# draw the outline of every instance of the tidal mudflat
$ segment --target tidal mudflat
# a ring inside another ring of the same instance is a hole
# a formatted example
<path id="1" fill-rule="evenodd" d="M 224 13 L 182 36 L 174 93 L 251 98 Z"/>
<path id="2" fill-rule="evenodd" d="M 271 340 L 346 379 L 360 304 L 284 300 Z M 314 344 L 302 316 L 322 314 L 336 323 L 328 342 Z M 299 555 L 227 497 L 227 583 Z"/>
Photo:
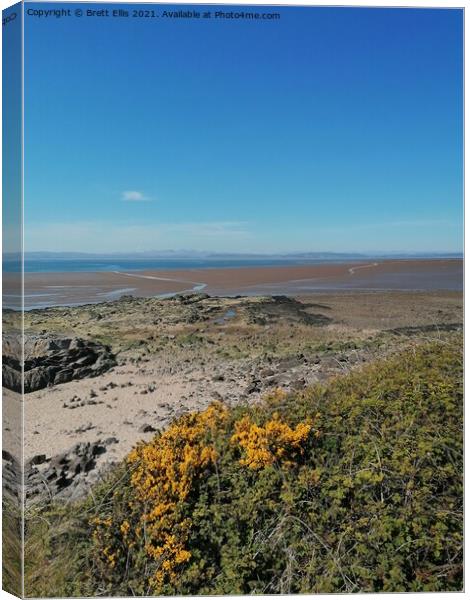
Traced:
<path id="1" fill-rule="evenodd" d="M 167 270 L 146 270 L 122 271 L 25 273 L 25 309 L 55 306 L 106 302 L 129 294 L 139 297 L 162 297 L 178 293 L 203 291 L 212 295 L 226 296 L 241 295 L 270 295 L 277 294 L 300 295 L 348 290 L 410 290 L 448 290 L 461 291 L 463 286 L 463 263 L 462 259 L 384 260 L 377 259 L 353 262 L 264 266 L 258 267 L 208 268 Z M 14 274 L 5 274 L 4 291 L 6 305 L 13 305 L 17 300 L 14 296 Z"/>

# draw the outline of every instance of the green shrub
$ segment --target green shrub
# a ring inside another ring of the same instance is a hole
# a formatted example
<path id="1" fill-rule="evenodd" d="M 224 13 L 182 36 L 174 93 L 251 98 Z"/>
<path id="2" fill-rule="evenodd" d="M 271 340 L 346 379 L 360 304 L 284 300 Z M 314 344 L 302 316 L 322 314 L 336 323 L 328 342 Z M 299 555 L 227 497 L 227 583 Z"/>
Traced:
<path id="1" fill-rule="evenodd" d="M 460 340 L 450 343 L 434 343 L 414 348 L 329 383 L 290 395 L 274 393 L 257 406 L 228 409 L 218 406 L 198 415 L 184 415 L 166 432 L 132 452 L 128 461 L 82 505 L 73 508 L 76 542 L 75 573 L 69 575 L 69 594 L 119 595 L 170 594 L 287 593 L 462 590 L 462 366 Z M 160 505 L 167 506 L 162 513 L 167 521 L 156 522 Z M 36 575 L 28 594 L 35 594 L 39 581 Z"/>

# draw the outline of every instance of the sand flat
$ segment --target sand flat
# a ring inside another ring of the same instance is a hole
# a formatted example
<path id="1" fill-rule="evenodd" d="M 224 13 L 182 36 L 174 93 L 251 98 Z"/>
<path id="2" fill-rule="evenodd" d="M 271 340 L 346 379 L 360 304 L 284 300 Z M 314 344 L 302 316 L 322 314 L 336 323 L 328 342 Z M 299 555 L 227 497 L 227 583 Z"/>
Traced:
<path id="1" fill-rule="evenodd" d="M 192 290 L 206 292 L 212 295 L 261 294 L 288 294 L 293 295 L 345 290 L 434 290 L 463 290 L 463 261 L 459 259 L 427 259 L 423 260 L 392 260 L 337 263 L 231 268 L 209 268 L 201 269 L 112 272 L 25 273 L 25 308 L 92 303 L 113 300 L 127 294 L 142 297 L 158 296 Z M 3 284 L 8 305 L 8 273 Z"/>

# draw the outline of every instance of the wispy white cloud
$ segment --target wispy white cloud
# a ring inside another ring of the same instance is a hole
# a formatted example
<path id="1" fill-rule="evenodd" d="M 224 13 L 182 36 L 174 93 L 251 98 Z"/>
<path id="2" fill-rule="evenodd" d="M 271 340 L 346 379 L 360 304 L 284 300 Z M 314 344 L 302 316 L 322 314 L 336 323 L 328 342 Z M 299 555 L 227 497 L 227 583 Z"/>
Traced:
<path id="1" fill-rule="evenodd" d="M 366 223 L 361 226 L 342 224 L 334 228 L 317 223 L 304 223 L 295 228 L 263 226 L 256 222 L 234 221 L 221 221 L 153 223 L 121 223 L 101 221 L 77 221 L 50 223 L 25 222 L 25 251 L 78 252 L 137 252 L 186 249 L 200 251 L 256 252 L 329 251 L 360 252 L 445 252 L 458 250 L 462 244 L 462 228 L 450 220 L 423 220 L 398 220 L 385 223 Z M 14 231 L 9 237 L 7 230 L 6 234 L 11 240 L 6 249 L 15 249 Z"/>
<path id="2" fill-rule="evenodd" d="M 110 224 L 103 222 L 84 222 L 52 223 L 26 223 L 25 228 L 26 251 L 78 252 L 133 252 L 188 248 L 196 250 L 217 250 L 224 248 L 231 250 L 243 248 L 247 241 L 253 238 L 248 223 L 232 221 L 192 222 L 145 224 Z"/>
<path id="3" fill-rule="evenodd" d="M 122 192 L 122 200 L 132 202 L 136 202 L 149 201 L 150 199 L 143 193 L 139 191 L 135 190 L 127 190 Z"/>
<path id="4" fill-rule="evenodd" d="M 410 228 L 415 230 L 425 228 L 432 229 L 444 227 L 450 228 L 461 227 L 461 224 L 456 221 L 452 221 L 448 219 L 416 219 L 412 220 L 401 220 L 377 222 L 371 222 L 345 223 L 337 225 L 320 227 L 323 231 L 332 233 L 351 232 L 355 231 L 359 232 L 363 230 L 382 230 L 389 231 L 393 229 L 399 229 Z"/>
<path id="5" fill-rule="evenodd" d="M 224 221 L 222 222 L 211 222 L 181 223 L 160 225 L 165 232 L 177 234 L 186 234 L 191 236 L 200 238 L 215 237 L 246 237 L 248 233 L 247 228 L 247 223 L 241 222 Z"/>

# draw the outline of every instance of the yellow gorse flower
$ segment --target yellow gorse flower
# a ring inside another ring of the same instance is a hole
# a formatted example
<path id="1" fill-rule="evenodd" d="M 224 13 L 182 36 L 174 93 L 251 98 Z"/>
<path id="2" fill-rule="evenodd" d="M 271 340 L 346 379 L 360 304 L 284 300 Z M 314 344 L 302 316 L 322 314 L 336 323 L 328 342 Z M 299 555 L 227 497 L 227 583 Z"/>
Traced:
<path id="1" fill-rule="evenodd" d="M 121 524 L 120 529 L 120 530 L 124 538 L 127 538 L 130 528 L 130 525 L 128 521 L 126 520 Z"/>
<path id="2" fill-rule="evenodd" d="M 104 569 L 114 569 L 118 560 L 128 560 L 129 553 L 141 550 L 157 566 L 148 581 L 154 592 L 159 593 L 167 583 L 174 583 L 180 567 L 191 560 L 191 551 L 187 548 L 193 520 L 188 516 L 186 502 L 198 479 L 216 464 L 218 457 L 215 441 L 226 428 L 229 421 L 229 411 L 222 403 L 214 403 L 202 412 L 184 415 L 149 443 L 141 443 L 128 455 L 127 462 L 131 470 L 130 480 L 131 498 L 125 501 L 127 519 L 121 516 L 92 519 L 94 541 L 103 559 Z M 256 425 L 247 415 L 234 423 L 234 433 L 229 439 L 231 444 L 239 446 L 244 452 L 241 464 L 252 469 L 260 469 L 275 463 L 290 466 L 295 459 L 303 454 L 305 443 L 312 429 L 310 422 L 300 423 L 294 429 L 282 421 L 277 413 L 263 425 Z"/>
<path id="3" fill-rule="evenodd" d="M 239 463 L 252 469 L 259 469 L 272 464 L 277 461 L 290 462 L 290 458 L 294 455 L 303 454 L 303 447 L 313 426 L 307 422 L 298 424 L 294 429 L 281 421 L 278 414 L 274 413 L 273 418 L 262 426 L 253 423 L 247 415 L 235 423 L 235 432 L 231 439 L 231 443 L 240 445 L 246 451 L 244 456 Z"/>
<path id="4" fill-rule="evenodd" d="M 194 482 L 206 468 L 215 463 L 217 456 L 215 448 L 211 446 L 211 437 L 227 419 L 227 410 L 221 403 L 212 405 L 203 412 L 185 415 L 160 436 L 155 438 L 151 443 L 138 446 L 129 454 L 128 463 L 133 469 L 131 482 L 137 499 L 144 508 L 139 521 L 144 524 L 148 541 L 144 548 L 148 556 L 159 562 L 159 567 L 151 579 L 151 584 L 158 586 L 168 580 L 173 581 L 176 575 L 176 567 L 190 560 L 191 554 L 185 547 L 191 527 L 190 518 L 182 519 L 178 516 L 178 509 L 186 499 Z"/>

